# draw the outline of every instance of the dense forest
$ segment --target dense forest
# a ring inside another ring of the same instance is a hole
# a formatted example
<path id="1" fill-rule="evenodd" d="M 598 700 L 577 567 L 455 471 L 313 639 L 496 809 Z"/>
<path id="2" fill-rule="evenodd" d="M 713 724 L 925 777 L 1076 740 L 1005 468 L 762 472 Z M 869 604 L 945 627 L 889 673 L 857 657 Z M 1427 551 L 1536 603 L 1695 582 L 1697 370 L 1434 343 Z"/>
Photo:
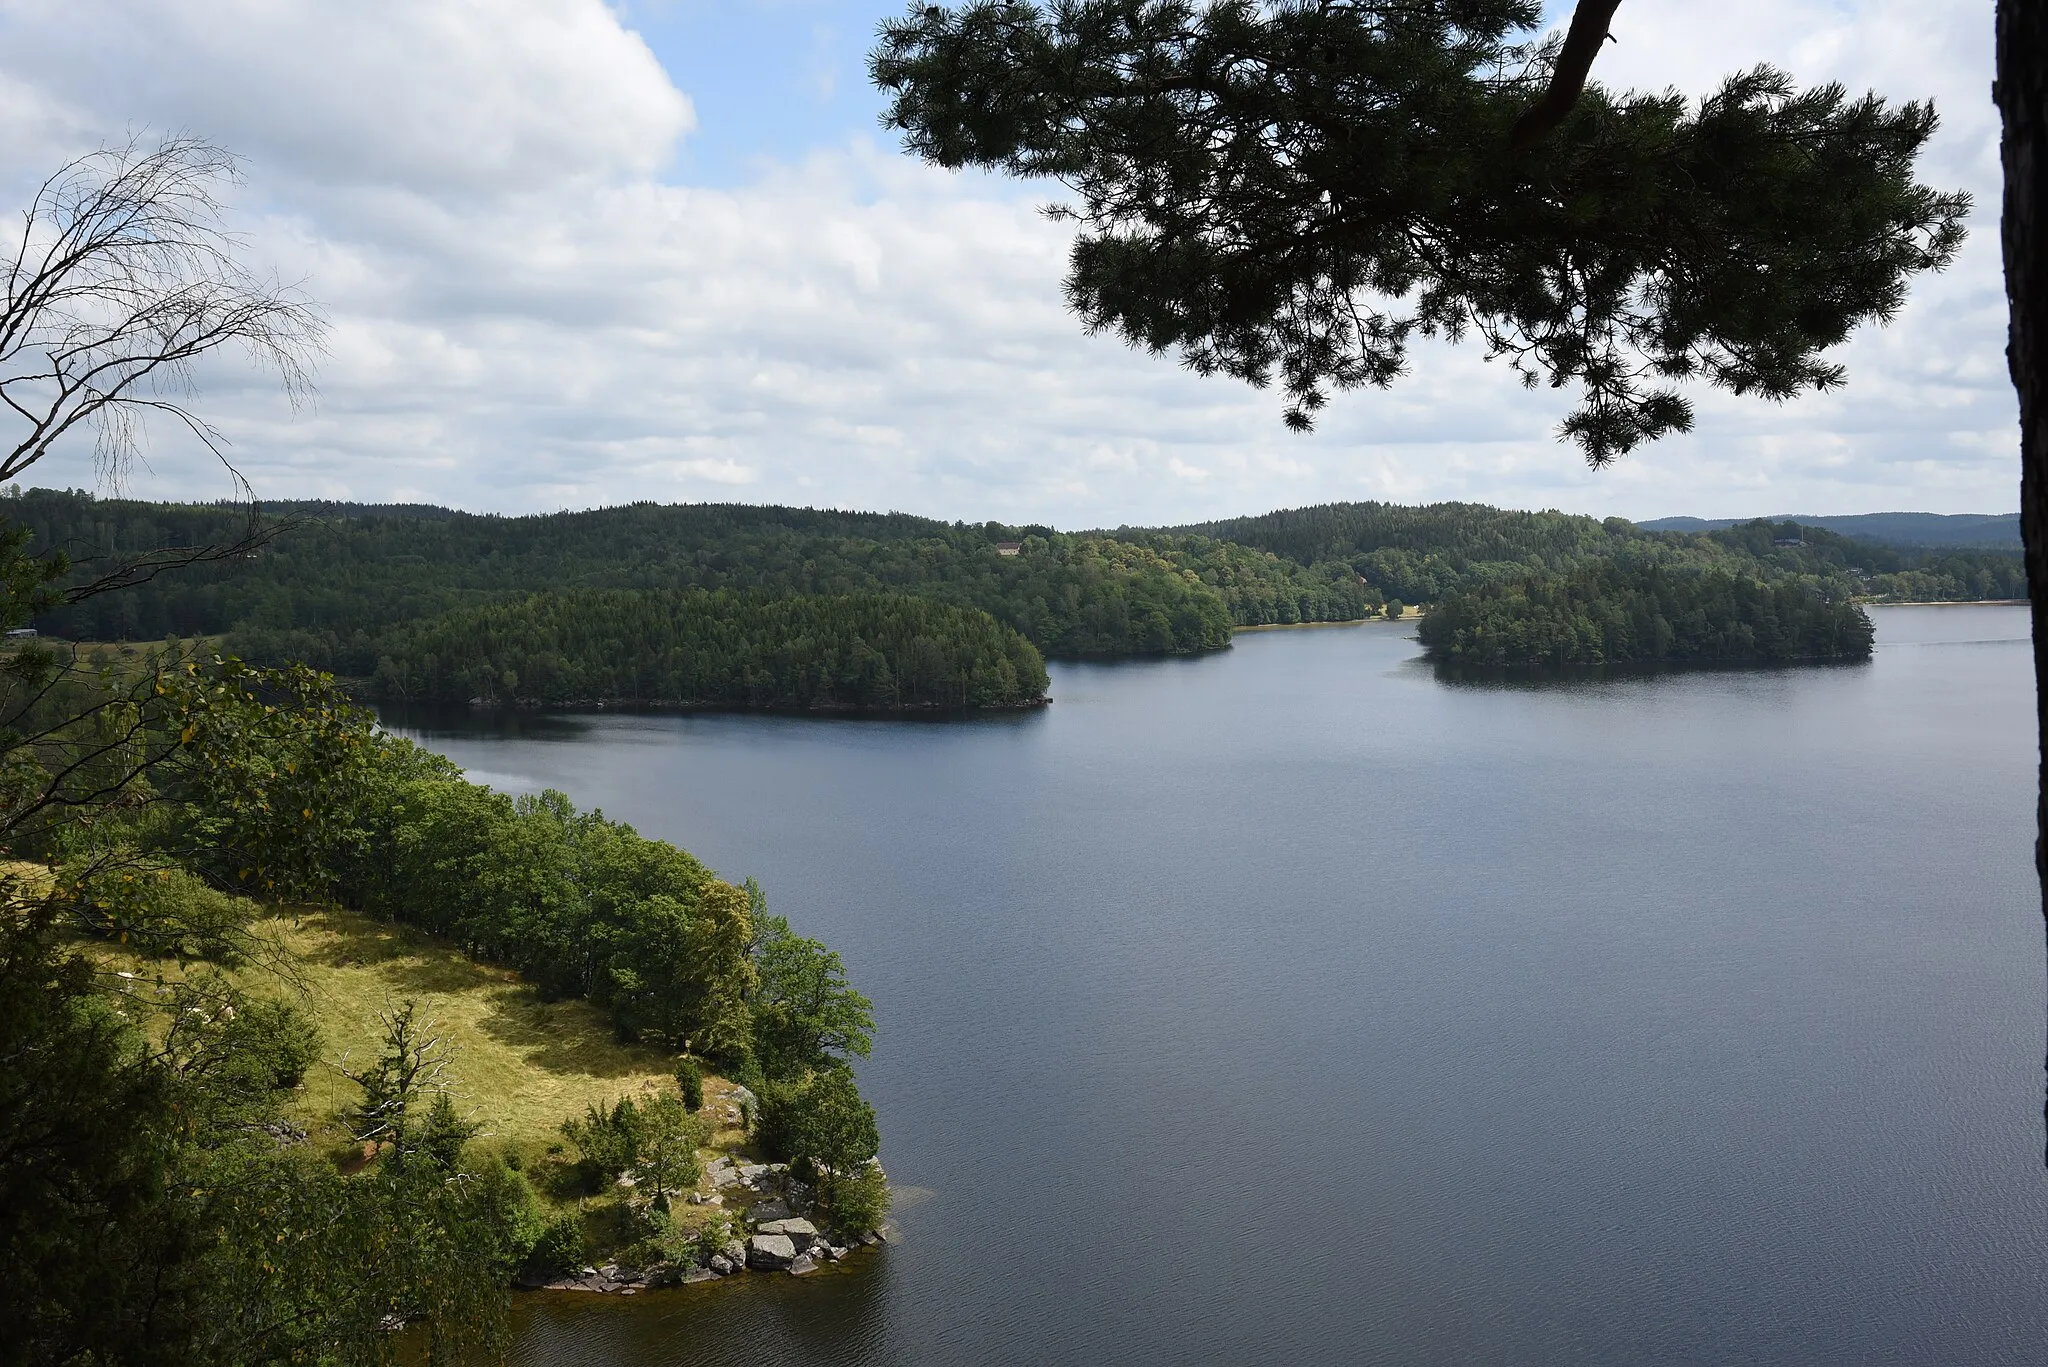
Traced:
<path id="1" fill-rule="evenodd" d="M 1047 657 L 1096 658 L 1217 650 L 1240 625 L 1359 620 L 1394 602 L 1437 607 L 1496 586 L 1488 616 L 1526 607 L 1531 640 L 1552 630 L 1520 584 L 1580 583 L 1579 568 L 1604 563 L 1778 586 L 1791 582 L 1832 601 L 1972 601 L 2023 596 L 2021 559 L 2004 550 L 1897 547 L 1792 522 L 1753 521 L 1706 532 L 1649 531 L 1628 521 L 1450 503 L 1413 507 L 1368 502 L 1323 505 L 1173 529 L 1064 533 L 1042 526 L 946 523 L 914 516 L 736 505 L 632 506 L 530 517 L 482 516 L 416 505 L 276 504 L 262 510 L 274 529 L 222 555 L 37 615 L 38 628 L 70 639 L 150 639 L 225 634 L 229 649 L 256 663 L 303 661 L 370 685 L 380 696 L 547 701 L 666 701 L 738 706 L 885 708 L 936 706 L 941 696 L 1008 706 L 1031 700 L 1035 666 L 1014 641 L 991 634 L 990 618 Z M 32 533 L 36 551 L 68 553 L 76 582 L 169 547 L 235 544 L 252 526 L 246 508 L 95 499 L 87 493 L 35 490 L 7 497 L 6 515 Z M 675 609 L 688 600 L 748 613 L 722 625 Z M 668 597 L 573 598 L 594 616 L 533 596 L 631 591 Z M 882 598 L 917 600 L 958 615 L 919 617 L 877 606 Z M 767 609 L 770 598 L 832 598 L 842 606 Z"/>
<path id="2" fill-rule="evenodd" d="M 1084 658 L 1193 652 L 1227 646 L 1233 624 L 1357 619 L 1373 609 L 1366 588 L 1345 567 L 1298 565 L 1275 555 L 1187 536 L 1140 542 L 1033 527 L 951 524 L 907 516 L 732 505 L 635 506 L 517 518 L 323 504 L 275 504 L 263 512 L 295 523 L 249 555 L 192 566 L 113 595 L 40 615 L 38 627 L 74 639 L 159 639 L 258 627 L 293 656 L 349 676 L 374 670 L 380 633 L 396 624 L 537 592 L 576 588 L 728 589 L 786 594 L 910 594 L 987 612 L 1050 656 Z M 35 533 L 35 550 L 67 552 L 85 574 L 128 555 L 233 540 L 247 525 L 246 511 L 234 507 L 155 504 L 36 489 L 8 501 L 7 516 Z"/>
<path id="3" fill-rule="evenodd" d="M 1848 537 L 1819 527 L 1760 519 L 1707 533 L 1652 532 L 1619 517 L 1600 520 L 1554 512 L 1523 512 L 1461 502 L 1409 507 L 1369 502 L 1321 505 L 1186 527 L 1182 532 L 1264 550 L 1295 561 L 1349 566 L 1378 597 L 1431 605 L 1453 592 L 1483 583 L 1518 580 L 1532 572 L 1560 571 L 1588 560 L 1612 556 L 1763 578 L 1788 574 L 1832 576 L 1840 580 L 1836 592 L 1883 601 L 1968 601 L 2024 597 L 2024 569 L 2018 552 L 1998 549 L 1906 548 Z"/>
<path id="4" fill-rule="evenodd" d="M 1043 703 L 1049 679 L 1038 651 L 1017 632 L 976 609 L 902 596 L 771 596 L 722 590 L 584 590 L 545 594 L 456 611 L 387 631 L 370 687 L 377 698 L 559 705 L 596 701 L 656 705 L 879 711 L 1021 707 Z M 254 629 L 230 636 L 229 645 L 252 657 L 278 653 Z"/>
<path id="5" fill-rule="evenodd" d="M 1871 621 L 1858 605 L 1829 593 L 1825 581 L 1785 577 L 1770 581 L 1714 569 L 1674 568 L 1650 559 L 1633 563 L 1600 559 L 1566 571 L 1541 572 L 1513 580 L 1476 584 L 1443 598 L 1421 622 L 1417 636 L 1432 657 L 1442 662 L 1493 667 L 1611 663 L 1781 663 L 1859 660 L 1870 656 L 1873 637 Z"/>
<path id="6" fill-rule="evenodd" d="M 1942 514 L 1897 512 L 1844 515 L 1773 517 L 1770 522 L 1793 522 L 1864 540 L 1908 549 L 1942 547 L 2013 551 L 2023 549 L 2018 514 Z M 1647 530 L 1701 532 L 1734 527 L 1757 518 L 1703 519 L 1680 516 L 1656 519 L 1639 524 Z"/>

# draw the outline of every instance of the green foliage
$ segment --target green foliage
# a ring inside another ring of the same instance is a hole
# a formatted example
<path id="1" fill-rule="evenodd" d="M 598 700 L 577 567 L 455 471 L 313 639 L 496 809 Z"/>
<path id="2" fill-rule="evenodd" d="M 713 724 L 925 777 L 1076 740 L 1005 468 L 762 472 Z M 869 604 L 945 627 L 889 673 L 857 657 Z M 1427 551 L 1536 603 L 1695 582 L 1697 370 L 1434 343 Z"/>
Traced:
<path id="1" fill-rule="evenodd" d="M 650 1193 L 657 1205 L 665 1205 L 671 1197 L 692 1189 L 703 1173 L 696 1150 L 709 1139 L 708 1126 L 688 1109 L 680 1097 L 663 1094 L 650 1099 L 640 1111 L 641 1133 L 634 1168 L 642 1188 Z"/>
<path id="2" fill-rule="evenodd" d="M 687 1111 L 693 1114 L 702 1108 L 704 1097 L 702 1068 L 695 1059 L 685 1058 L 678 1061 L 675 1073 L 682 1101 Z"/>
<path id="3" fill-rule="evenodd" d="M 1377 594 L 1409 604 L 1430 603 L 1475 585 L 1516 580 L 1532 572 L 1562 572 L 1591 559 L 1709 569 L 1761 579 L 1808 575 L 1834 580 L 1833 593 L 1888 599 L 1957 601 L 2025 597 L 2024 570 L 2018 554 L 1994 550 L 1903 548 L 1854 539 L 1816 527 L 1761 519 L 1705 534 L 1647 531 L 1621 518 L 1599 520 L 1555 512 L 1523 512 L 1455 502 L 1415 507 L 1367 502 L 1320 505 L 1200 525 L 1187 530 L 1253 546 L 1293 559 L 1345 564 L 1366 580 Z"/>
<path id="4" fill-rule="evenodd" d="M 580 1268 L 584 1263 L 586 1252 L 583 1224 L 579 1215 L 572 1213 L 560 1215 L 548 1222 L 531 1247 L 530 1260 L 535 1266 L 554 1271 L 566 1271 Z"/>
<path id="5" fill-rule="evenodd" d="M 872 1003 L 848 986 L 841 958 L 819 941 L 793 935 L 784 917 L 764 916 L 758 920 L 753 954 L 759 985 L 753 1004 L 755 1056 L 764 1075 L 771 1079 L 798 1078 L 811 1071 L 841 1065 L 848 1056 L 866 1057 L 871 1050 L 874 1025 Z"/>
<path id="6" fill-rule="evenodd" d="M 122 944 L 145 956 L 232 964 L 244 954 L 244 930 L 260 909 L 247 899 L 224 894 L 161 854 L 145 853 L 125 844 L 109 849 L 85 849 L 65 861 L 56 872 L 55 883 L 71 923 L 85 933 Z"/>
<path id="7" fill-rule="evenodd" d="M 1392 620 L 1399 620 L 1404 616 L 1406 609 L 1402 601 L 1398 598 L 1390 598 L 1385 603 L 1384 612 L 1387 619 Z"/>
<path id="8" fill-rule="evenodd" d="M 1209 650 L 1228 644 L 1232 613 L 1210 576 L 1256 583 L 1264 598 L 1314 604 L 1329 590 L 1322 578 L 1273 558 L 1238 555 L 1230 567 L 1216 561 L 1222 549 L 1197 543 L 1165 551 L 1105 536 L 941 522 L 907 516 L 732 505 L 635 506 L 508 519 L 418 508 L 284 503 L 273 510 L 325 519 L 275 539 L 253 558 L 202 565 L 111 595 L 47 611 L 36 619 L 45 630 L 80 639 L 137 640 L 233 631 L 230 648 L 251 661 L 301 660 L 357 678 L 376 674 L 385 633 L 394 626 L 541 592 L 595 589 L 705 589 L 774 595 L 908 595 L 986 612 L 1049 656 L 1094 657 Z M 95 499 L 86 494 L 35 490 L 10 503 L 13 514 L 36 529 L 38 546 L 73 546 L 103 556 L 224 538 L 242 525 L 242 509 Z M 995 543 L 1022 537 L 1023 554 L 1003 557 Z"/>
<path id="9" fill-rule="evenodd" d="M 36 556 L 30 550 L 37 538 L 34 528 L 9 521 L 0 521 L 0 631 L 25 627 L 36 615 L 58 607 L 64 596 L 59 586 L 71 572 L 70 558 L 59 549 Z"/>
<path id="10" fill-rule="evenodd" d="M 862 1234 L 880 1228 L 892 1204 L 886 1177 L 878 1163 L 864 1163 L 842 1172 L 836 1171 L 822 1176 L 820 1190 L 821 1198 L 831 1213 L 832 1224 L 843 1234 Z"/>
<path id="11" fill-rule="evenodd" d="M 1423 620 L 1417 636 L 1432 656 L 1444 661 L 1485 666 L 1598 663 L 1729 662 L 1791 663 L 1796 661 L 1864 659 L 1870 654 L 1874 630 L 1861 608 L 1830 594 L 1816 581 L 1787 578 L 1769 582 L 1715 570 L 1671 570 L 1656 564 L 1633 566 L 1597 560 L 1568 571 L 1480 585 L 1445 598 Z"/>
<path id="12" fill-rule="evenodd" d="M 182 1086 L 201 1103 L 194 1110 L 232 1124 L 255 1124 L 281 1093 L 296 1088 L 321 1055 L 322 1041 L 317 1025 L 292 1003 L 251 997 L 215 975 L 199 974 L 158 990 L 165 1024 L 159 1055 L 177 1076 Z"/>
<path id="13" fill-rule="evenodd" d="M 1527 384 L 1579 385 L 1582 403 L 1561 428 L 1596 466 L 1692 421 L 1676 382 L 1691 379 L 1775 399 L 1841 384 L 1842 368 L 1822 358 L 1860 324 L 1892 317 L 1913 274 L 1947 265 L 1960 244 L 1970 199 L 1914 183 L 1914 162 L 1936 127 L 1931 105 L 1849 97 L 1839 85 L 1804 90 L 1763 66 L 1731 77 L 1695 107 L 1677 92 L 1620 94 L 1589 84 L 1561 126 L 1534 146 L 1517 145 L 1511 130 L 1547 83 L 1554 50 L 1530 50 L 1543 10 L 1532 0 L 1358 0 L 1354 3 L 1157 0 L 982 1 L 947 8 L 920 2 L 884 28 L 870 66 L 910 151 L 936 164 L 1056 179 L 1068 192 L 1056 213 L 1081 222 L 1065 293 L 1087 328 L 1264 386 L 1277 374 L 1288 396 L 1287 423 L 1305 429 L 1331 389 L 1390 385 L 1404 370 L 1411 337 L 1476 337 Z"/>
<path id="14" fill-rule="evenodd" d="M 867 1164 L 878 1153 L 879 1137 L 874 1109 L 860 1096 L 849 1069 L 831 1066 L 801 1078 L 765 1083 L 760 1090 L 761 1108 L 760 1134 L 763 1145 L 780 1160 L 848 1173 Z"/>
<path id="15" fill-rule="evenodd" d="M 828 710 L 1015 707 L 1043 701 L 1048 679 L 1039 652 L 1019 635 L 978 610 L 901 596 L 771 597 L 730 592 L 608 590 L 538 594 L 515 602 L 465 609 L 391 631 L 382 639 L 373 688 L 382 698 L 567 704 L 596 702 Z"/>
<path id="16" fill-rule="evenodd" d="M 726 1243 L 743 1236 L 741 1226 L 735 1217 L 723 1211 L 714 1211 L 688 1241 L 678 1240 L 671 1255 L 678 1261 L 707 1261 L 712 1255 L 721 1251 Z"/>
<path id="17" fill-rule="evenodd" d="M 409 999 L 380 1014 L 384 1031 L 378 1055 L 357 1069 L 341 1064 L 340 1071 L 361 1089 L 361 1095 L 342 1115 L 356 1141 L 388 1150 L 387 1165 L 398 1171 L 420 1157 L 439 1170 L 452 1170 L 464 1144 L 476 1133 L 476 1128 L 457 1118 L 442 1079 L 450 1057 L 449 1045 L 433 1020 L 422 1015 L 416 1002 Z"/>
<path id="18" fill-rule="evenodd" d="M 1705 534 L 1709 541 L 1755 559 L 1770 572 L 1846 577 L 1858 592 L 1882 599 L 1909 601 L 1972 601 L 1990 599 L 2023 599 L 2028 595 L 2024 564 L 2019 553 L 1955 548 L 1904 548 L 1855 539 L 1817 526 L 1758 519 Z"/>
<path id="19" fill-rule="evenodd" d="M 264 1128 L 313 1048 L 305 1024 L 288 1008 L 250 1002 L 204 974 L 165 991 L 110 992 L 84 958 L 59 947 L 56 912 L 13 883 L 0 935 L 0 1266 L 0 1315 L 6 1316 L 9 1361 L 252 1365 L 272 1362 L 387 1363 L 394 1348 L 388 1318 L 420 1324 L 438 1360 L 497 1351 L 504 1339 L 504 1277 L 523 1251 L 521 1182 L 500 1167 L 455 1179 L 424 1164 L 346 1178 L 304 1152 L 280 1148 Z"/>
<path id="20" fill-rule="evenodd" d="M 237 659 L 216 657 L 207 668 L 192 661 L 159 677 L 156 690 L 171 703 L 165 727 L 177 729 L 178 752 L 160 780 L 184 818 L 177 843 L 181 857 L 219 882 L 282 900 L 310 900 L 329 893 L 342 845 L 353 833 L 351 797 L 363 787 L 365 766 L 375 758 L 374 717 L 339 693 L 332 677 L 298 664 L 272 670 L 252 668 Z"/>
<path id="21" fill-rule="evenodd" d="M 647 1125 L 640 1109 L 629 1096 L 618 1100 L 609 1108 L 597 1105 L 587 1106 L 585 1119 L 565 1121 L 561 1127 L 562 1134 L 579 1149 L 582 1164 L 594 1184 L 612 1181 L 637 1165 L 647 1138 Z"/>
<path id="22" fill-rule="evenodd" d="M 481 1130 L 481 1125 L 458 1114 L 451 1096 L 445 1091 L 436 1093 L 409 1144 L 409 1151 L 418 1158 L 445 1172 L 457 1171 L 465 1147 Z"/>
<path id="23" fill-rule="evenodd" d="M 743 1057 L 752 1038 L 748 999 L 755 982 L 749 949 L 754 933 L 745 893 L 714 879 L 691 855 L 592 813 L 578 813 L 559 792 L 510 798 L 458 779 L 412 777 L 411 758 L 398 751 L 395 779 L 372 775 L 348 860 L 337 882 L 344 899 L 375 915 L 414 925 L 452 940 L 475 957 L 515 968 L 553 996 L 586 998 L 609 1010 L 624 1037 L 662 1039 L 712 1058 Z"/>

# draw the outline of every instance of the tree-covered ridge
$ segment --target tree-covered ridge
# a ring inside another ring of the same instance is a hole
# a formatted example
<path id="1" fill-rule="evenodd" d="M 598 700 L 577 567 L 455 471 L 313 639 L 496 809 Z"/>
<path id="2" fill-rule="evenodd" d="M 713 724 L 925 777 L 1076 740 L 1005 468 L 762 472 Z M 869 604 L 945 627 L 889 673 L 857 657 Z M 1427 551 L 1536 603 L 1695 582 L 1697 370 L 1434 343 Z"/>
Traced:
<path id="1" fill-rule="evenodd" d="M 1898 547 L 1861 540 L 1809 525 L 1760 519 L 1707 533 L 1651 532 L 1621 518 L 1597 519 L 1552 511 L 1528 512 L 1463 503 L 1411 506 L 1364 502 L 1319 505 L 1192 526 L 1181 531 L 1267 550 L 1298 563 L 1347 564 L 1378 596 L 1427 605 L 1472 584 L 1516 579 L 1532 571 L 1560 571 L 1592 558 L 1619 557 L 1768 578 L 1787 573 L 1838 577 L 1843 594 L 1898 601 L 1963 601 L 2024 597 L 2024 571 L 2018 553 L 1989 549 Z"/>
<path id="2" fill-rule="evenodd" d="M 915 709 L 1020 707 L 1043 702 L 1049 682 L 1042 657 L 1018 632 L 976 609 L 904 596 L 867 595 L 774 597 L 723 590 L 571 590 L 459 610 L 386 632 L 371 688 L 383 698 L 562 705 L 596 702 L 660 705 L 890 711 Z M 250 643 L 264 653 L 260 632 Z"/>
<path id="3" fill-rule="evenodd" d="M 1779 515 L 1769 520 L 1776 522 L 1789 521 L 1859 539 L 1907 549 L 1942 547 L 2015 551 L 2022 549 L 2018 514 L 1948 514 L 1893 512 L 1839 515 Z M 1644 521 L 1639 524 L 1648 531 L 1705 532 L 1739 526 L 1757 518 L 1705 519 L 1679 516 Z"/>
<path id="4" fill-rule="evenodd" d="M 1654 561 L 1597 560 L 1563 572 L 1541 572 L 1510 581 L 1480 583 L 1445 597 L 1421 622 L 1417 636 L 1431 656 L 1441 661 L 1485 667 L 1613 663 L 1783 663 L 1866 659 L 1872 650 L 1873 628 L 1862 608 L 1830 592 L 1825 581 L 1787 576 L 1770 581 L 1715 569 L 1676 568 Z"/>
<path id="5" fill-rule="evenodd" d="M 1755 522 L 1709 534 L 1646 531 L 1627 521 L 1449 503 L 1417 507 L 1368 502 L 1321 505 L 1186 527 L 1064 534 L 1045 527 L 946 523 L 911 516 L 736 505 L 636 505 L 576 513 L 501 518 L 432 508 L 274 504 L 265 513 L 306 518 L 250 556 L 208 562 L 37 616 L 41 629 L 76 639 L 156 639 L 233 631 L 246 656 L 266 662 L 304 660 L 353 678 L 373 674 L 393 628 L 456 611 L 567 589 L 700 589 L 785 594 L 901 594 L 983 611 L 1022 634 L 1047 657 L 1088 658 L 1201 651 L 1227 645 L 1233 625 L 1351 620 L 1374 614 L 1385 600 L 1431 605 L 1462 589 L 1617 556 L 1745 576 L 1823 575 L 1839 582 L 1831 592 L 1877 599 L 1958 601 L 2021 596 L 2019 557 L 1993 550 L 1895 548 L 1783 523 Z M 244 508 L 148 503 L 38 490 L 5 501 L 14 521 L 33 530 L 37 549 L 70 552 L 84 577 L 121 555 L 231 540 L 247 526 Z"/>
<path id="6" fill-rule="evenodd" d="M 1948 547 L 1903 548 L 1850 537 L 1816 526 L 1789 521 L 1774 523 L 1760 519 L 1704 534 L 1713 543 L 1751 557 L 1769 568 L 1797 574 L 1844 575 L 1855 581 L 1857 594 L 1896 601 L 1971 601 L 2020 599 L 2026 596 L 2024 564 L 2019 552 Z"/>
<path id="7" fill-rule="evenodd" d="M 1165 545 L 994 524 L 952 524 L 902 515 L 734 505 L 635 505 L 584 512 L 518 517 L 282 504 L 265 512 L 307 518 L 251 558 L 206 564 L 38 618 L 41 628 L 77 639 L 143 639 L 210 634 L 241 627 L 302 634 L 289 642 L 292 656 L 357 677 L 375 669 L 378 636 L 392 625 L 534 592 L 570 588 L 704 588 L 799 594 L 910 594 L 983 610 L 1022 633 L 1047 656 L 1088 657 L 1200 651 L 1227 645 L 1236 604 L 1244 624 L 1362 615 L 1362 597 L 1336 589 L 1328 573 L 1186 536 Z M 37 551 L 64 550 L 80 562 L 224 540 L 245 525 L 241 508 L 96 499 L 81 493 L 35 490 L 8 502 L 12 519 L 35 530 Z"/>
<path id="8" fill-rule="evenodd" d="M 1258 548 L 1299 563 L 1341 563 L 1366 580 L 1375 595 L 1414 604 L 1430 604 L 1466 583 L 1568 566 L 1590 556 L 1609 554 L 1622 545 L 1653 539 L 1622 518 L 1602 520 L 1550 511 L 1527 512 L 1466 503 L 1408 506 L 1367 501 L 1318 505 L 1189 526 L 1178 531 Z"/>
<path id="9" fill-rule="evenodd" d="M 1340 560 L 1293 561 L 1270 551 L 1191 533 L 1123 528 L 1114 533 L 1114 541 L 1143 547 L 1188 570 L 1220 595 L 1235 626 L 1355 621 L 1374 614 L 1381 606 L 1380 596 L 1351 567 Z"/>

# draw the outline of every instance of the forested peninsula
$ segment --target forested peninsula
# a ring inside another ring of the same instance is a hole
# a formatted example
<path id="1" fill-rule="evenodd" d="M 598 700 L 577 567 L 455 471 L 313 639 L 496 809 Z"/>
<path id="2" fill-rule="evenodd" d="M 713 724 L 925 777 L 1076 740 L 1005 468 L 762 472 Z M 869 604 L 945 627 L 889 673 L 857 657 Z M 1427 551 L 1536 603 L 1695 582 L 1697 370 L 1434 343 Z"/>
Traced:
<path id="1" fill-rule="evenodd" d="M 769 912 L 757 885 L 723 880 L 685 852 L 549 793 L 513 798 L 469 782 L 445 759 L 384 733 L 325 676 L 168 651 L 106 669 L 36 641 L 12 643 L 0 674 L 0 728 L 10 740 L 10 782 L 0 821 L 0 1019 L 8 1046 L 0 1079 L 0 1239 L 18 1255 L 0 1289 L 10 1345 L 36 1362 L 483 1362 L 503 1355 L 513 1283 L 613 1290 L 813 1267 L 875 1242 L 889 1203 L 877 1122 L 852 1073 L 873 1042 L 874 1014 L 834 953 Z"/>
<path id="2" fill-rule="evenodd" d="M 775 596 L 726 590 L 585 590 L 533 595 L 516 601 L 468 608 L 395 628 L 385 638 L 369 690 L 377 699 L 566 706 L 593 702 L 653 706 L 879 712 L 1030 707 L 1044 703 L 1049 680 L 1041 655 L 1028 641 L 981 610 L 899 595 Z"/>

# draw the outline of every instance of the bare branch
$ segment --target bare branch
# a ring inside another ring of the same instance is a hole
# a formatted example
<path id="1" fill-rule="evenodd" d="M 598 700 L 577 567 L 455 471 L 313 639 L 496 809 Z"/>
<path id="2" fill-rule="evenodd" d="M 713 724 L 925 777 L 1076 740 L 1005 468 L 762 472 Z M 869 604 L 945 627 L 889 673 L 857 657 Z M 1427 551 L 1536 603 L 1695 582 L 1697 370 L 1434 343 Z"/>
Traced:
<path id="1" fill-rule="evenodd" d="M 238 349 L 276 376 L 295 408 L 311 395 L 310 364 L 320 350 L 325 320 L 299 291 L 253 274 L 237 259 L 242 243 L 225 225 L 221 189 L 239 179 L 233 156 L 197 138 L 169 137 L 150 145 L 138 139 L 81 157 L 58 171 L 35 193 L 0 270 L 0 414 L 20 420 L 16 437 L 0 440 L 0 480 L 12 479 L 44 457 L 69 430 L 84 423 L 96 433 L 96 460 L 103 474 L 118 483 L 139 446 L 144 421 L 153 411 L 174 417 L 226 463 L 221 434 L 178 401 L 193 392 L 195 364 L 223 350 Z"/>

